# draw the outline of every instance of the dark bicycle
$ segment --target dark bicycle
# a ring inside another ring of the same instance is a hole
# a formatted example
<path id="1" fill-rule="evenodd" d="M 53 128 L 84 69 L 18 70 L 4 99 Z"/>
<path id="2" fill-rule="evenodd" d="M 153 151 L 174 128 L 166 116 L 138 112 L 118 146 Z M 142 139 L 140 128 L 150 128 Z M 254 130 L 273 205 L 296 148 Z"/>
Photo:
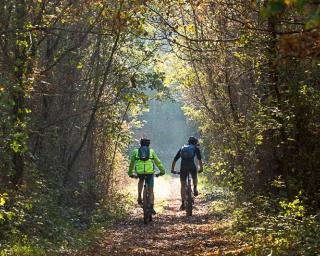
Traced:
<path id="1" fill-rule="evenodd" d="M 144 223 L 147 224 L 153 220 L 153 209 L 151 203 L 150 197 L 150 193 L 148 187 L 148 185 L 146 181 L 146 175 L 139 175 L 140 177 L 142 176 L 144 180 L 143 193 L 143 206 L 142 204 L 144 219 Z M 159 174 L 155 174 L 155 177 L 159 177 L 161 175 Z M 134 176 L 135 178 L 139 178 L 138 176 Z"/>
<path id="2" fill-rule="evenodd" d="M 190 171 L 187 176 L 187 181 L 185 186 L 185 190 L 186 196 L 185 205 L 186 215 L 187 217 L 192 216 L 193 207 L 194 201 L 193 193 L 191 185 Z M 180 175 L 180 172 L 173 172 L 173 174 L 177 174 Z"/>

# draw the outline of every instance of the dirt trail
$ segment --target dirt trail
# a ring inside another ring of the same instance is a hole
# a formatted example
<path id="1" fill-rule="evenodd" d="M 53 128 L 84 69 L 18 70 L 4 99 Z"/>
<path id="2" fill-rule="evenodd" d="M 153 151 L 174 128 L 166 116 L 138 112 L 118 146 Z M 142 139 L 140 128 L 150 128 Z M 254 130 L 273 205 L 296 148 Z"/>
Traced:
<path id="1" fill-rule="evenodd" d="M 82 255 L 93 255 L 97 256 L 104 255 L 245 255 L 242 245 L 237 241 L 228 241 L 222 234 L 227 225 L 222 221 L 217 221 L 209 211 L 210 202 L 197 198 L 195 202 L 194 216 L 190 217 L 186 217 L 184 211 L 179 211 L 180 202 L 178 192 L 179 184 L 177 179 L 173 179 L 170 183 L 163 181 L 157 181 L 156 186 L 159 188 L 155 191 L 158 199 L 158 205 L 162 203 L 162 207 L 157 207 L 158 213 L 154 218 L 153 222 L 147 226 L 143 224 L 142 209 L 138 208 L 132 213 L 128 219 L 118 224 L 111 230 L 110 230 L 94 249 Z"/>

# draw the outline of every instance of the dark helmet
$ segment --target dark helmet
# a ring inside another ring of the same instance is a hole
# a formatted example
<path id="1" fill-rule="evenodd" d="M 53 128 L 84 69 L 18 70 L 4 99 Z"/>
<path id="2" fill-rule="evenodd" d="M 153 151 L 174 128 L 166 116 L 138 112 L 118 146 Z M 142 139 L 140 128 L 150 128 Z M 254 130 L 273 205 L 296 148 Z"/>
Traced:
<path id="1" fill-rule="evenodd" d="M 188 144 L 197 145 L 198 143 L 198 139 L 195 137 L 191 136 L 190 138 L 189 136 L 188 143 Z"/>
<path id="2" fill-rule="evenodd" d="M 150 139 L 145 138 L 141 138 L 140 141 L 140 145 L 143 146 L 149 146 L 150 144 Z"/>

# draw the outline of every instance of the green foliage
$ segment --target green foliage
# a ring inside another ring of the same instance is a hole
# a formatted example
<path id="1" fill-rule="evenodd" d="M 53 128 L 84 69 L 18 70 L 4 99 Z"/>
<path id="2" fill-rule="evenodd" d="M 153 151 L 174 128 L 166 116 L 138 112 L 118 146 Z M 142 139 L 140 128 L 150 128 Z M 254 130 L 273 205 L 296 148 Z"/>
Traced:
<path id="1" fill-rule="evenodd" d="M 47 255 L 45 250 L 35 247 L 33 247 L 29 245 L 24 245 L 14 244 L 11 249 L 5 250 L 0 251 L 0 255 L 3 256 L 11 255 L 28 256 L 43 256 Z"/>
<path id="2" fill-rule="evenodd" d="M 121 194 L 117 194 L 112 197 L 107 198 L 96 204 L 95 208 L 91 210 L 78 208 L 69 208 L 58 206 L 51 198 L 50 192 L 44 185 L 41 189 L 33 192 L 33 201 L 24 195 L 16 195 L 16 198 L 10 198 L 18 203 L 7 207 L 5 212 L 3 208 L 6 204 L 7 194 L 2 194 L 1 199 L 3 206 L 0 206 L 0 213 L 4 213 L 3 217 L 0 221 L 1 229 L 4 233 L 0 238 L 1 248 L 0 255 L 47 255 L 48 252 L 55 254 L 68 252 L 76 248 L 77 249 L 85 248 L 98 239 L 100 234 L 112 224 L 117 221 L 125 217 L 128 210 L 131 204 L 126 195 Z M 42 193 L 41 197 L 35 197 L 37 193 Z"/>
<path id="3" fill-rule="evenodd" d="M 268 4 L 264 7 L 262 9 L 262 14 L 266 17 L 272 16 L 276 16 L 280 14 L 283 14 L 289 8 L 294 7 L 299 11 L 302 13 L 306 14 L 306 26 L 308 29 L 316 27 L 320 24 L 320 4 L 314 1 L 310 0 L 273 0 Z"/>
<path id="4" fill-rule="evenodd" d="M 297 198 L 292 202 L 285 204 L 280 201 L 280 208 L 274 200 L 264 197 L 254 199 L 251 203 L 243 203 L 242 206 L 236 209 L 233 214 L 235 231 L 238 232 L 237 235 L 246 239 L 251 239 L 247 241 L 252 245 L 251 255 L 266 255 L 271 253 L 275 255 L 314 255 L 319 253 L 320 238 L 316 235 L 320 228 L 320 221 L 319 216 L 315 215 L 303 216 L 301 213 L 303 206 Z"/>
<path id="5" fill-rule="evenodd" d="M 262 13 L 263 13 L 264 16 L 274 16 L 284 11 L 284 10 L 286 6 L 286 1 L 280 0 L 273 0 L 264 8 Z"/>
<path id="6" fill-rule="evenodd" d="M 0 229 L 1 255 L 41 255 L 45 252 L 67 253 L 69 249 L 92 242 L 102 229 L 124 216 L 128 202 L 120 197 L 114 189 L 123 174 L 125 154 L 135 120 L 129 123 L 128 113 L 138 113 L 151 98 L 164 99 L 171 98 L 167 85 L 174 84 L 183 95 L 184 113 L 199 129 L 208 164 L 206 168 L 207 179 L 211 183 L 216 182 L 232 193 L 240 207 L 235 211 L 235 227 L 251 237 L 255 253 L 262 255 L 272 250 L 278 254 L 294 252 L 311 255 L 317 251 L 319 240 L 311 232 L 319 233 L 319 220 L 315 214 L 320 202 L 319 171 L 320 138 L 319 133 L 320 119 L 319 66 L 317 45 L 319 37 L 320 7 L 316 1 L 299 0 L 247 1 L 218 1 L 213 9 L 206 1 L 197 1 L 197 6 L 191 1 L 150 1 L 147 6 L 145 1 L 93 1 L 89 4 L 85 1 L 20 1 L 2 0 L 0 6 L 3 18 L 0 22 L 1 37 L 0 88 Z M 167 68 L 158 49 L 171 52 L 166 60 L 174 64 Z M 160 38 L 165 38 L 169 43 L 163 47 Z"/>
<path id="7" fill-rule="evenodd" d="M 89 6 L 87 1 L 60 1 L 56 3 L 43 1 L 17 1 L 5 0 L 0 2 L 0 10 L 3 15 L 0 25 L 1 37 L 0 64 L 0 240 L 2 255 L 42 255 L 46 253 L 66 253 L 73 248 L 84 246 L 96 239 L 100 231 L 123 217 L 129 204 L 116 190 L 119 181 L 123 180 L 126 150 L 131 139 L 131 125 L 127 117 L 132 109 L 139 109 L 145 106 L 150 98 L 164 99 L 169 97 L 169 89 L 163 85 L 164 73 L 154 67 L 155 59 L 159 58 L 158 50 L 161 45 L 157 40 L 145 40 L 141 38 L 155 33 L 155 29 L 145 21 L 151 13 L 142 1 L 92 1 Z"/>
<path id="8" fill-rule="evenodd" d="M 197 1 L 196 11 L 192 11 L 189 5 L 182 1 L 178 12 L 165 5 L 160 6 L 166 10 L 164 16 L 169 24 L 162 27 L 168 32 L 170 45 L 181 60 L 179 72 L 174 78 L 182 92 L 185 105 L 183 110 L 189 119 L 195 122 L 201 136 L 201 145 L 205 152 L 207 163 L 206 172 L 209 182 L 222 186 L 234 196 L 234 208 L 235 228 L 242 232 L 243 237 L 251 239 L 250 243 L 253 247 L 252 255 L 318 255 L 319 241 L 309 230 L 319 230 L 318 210 L 320 199 L 320 176 L 318 172 L 320 148 L 319 131 L 320 121 L 319 68 L 318 61 L 319 51 L 314 49 L 319 39 L 319 1 L 297 0 L 248 1 L 217 1 L 213 9 L 203 1 Z M 194 29 L 183 30 L 184 25 Z M 183 15 L 183 22 L 179 20 Z"/>

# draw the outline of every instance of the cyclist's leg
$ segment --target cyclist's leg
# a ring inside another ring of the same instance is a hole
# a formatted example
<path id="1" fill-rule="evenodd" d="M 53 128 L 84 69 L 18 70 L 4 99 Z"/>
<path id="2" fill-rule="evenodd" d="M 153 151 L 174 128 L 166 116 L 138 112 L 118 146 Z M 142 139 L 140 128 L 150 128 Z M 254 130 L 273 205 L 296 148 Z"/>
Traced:
<path id="1" fill-rule="evenodd" d="M 192 177 L 194 188 L 194 195 L 196 196 L 198 195 L 197 184 L 198 186 L 197 171 L 196 169 L 190 171 Z"/>
<path id="2" fill-rule="evenodd" d="M 181 190 L 181 199 L 182 203 L 180 208 L 183 208 L 184 206 L 185 199 L 186 197 L 186 193 L 185 189 L 186 185 L 186 181 L 188 173 L 189 172 L 181 170 L 180 172 L 180 176 Z"/>
<path id="3" fill-rule="evenodd" d="M 152 174 L 148 174 L 146 178 L 146 180 L 148 187 L 150 195 L 150 198 L 151 204 L 154 204 L 154 194 L 153 190 L 154 186 L 154 175 Z"/>
<path id="4" fill-rule="evenodd" d="M 138 175 L 139 179 L 138 186 L 138 203 L 141 204 L 142 202 L 142 198 L 141 196 L 144 183 L 144 176 L 140 175 Z"/>

